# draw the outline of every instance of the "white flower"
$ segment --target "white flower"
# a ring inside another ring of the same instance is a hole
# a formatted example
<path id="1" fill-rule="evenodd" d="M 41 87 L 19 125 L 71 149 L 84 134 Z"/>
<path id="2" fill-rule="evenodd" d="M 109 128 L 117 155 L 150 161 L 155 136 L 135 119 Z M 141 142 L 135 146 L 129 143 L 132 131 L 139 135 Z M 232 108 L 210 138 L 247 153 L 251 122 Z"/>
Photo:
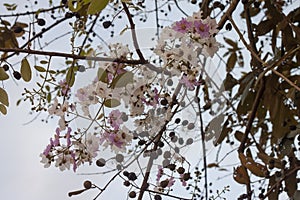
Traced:
<path id="1" fill-rule="evenodd" d="M 102 98 L 106 98 L 110 92 L 111 91 L 107 88 L 107 84 L 101 81 L 98 81 L 95 86 L 95 94 L 98 96 Z"/>
<path id="2" fill-rule="evenodd" d="M 59 120 L 58 124 L 60 129 L 61 130 L 65 130 L 66 128 L 66 123 L 65 118 L 63 115 Z"/>
<path id="3" fill-rule="evenodd" d="M 48 109 L 48 113 L 51 115 L 64 116 L 64 113 L 67 112 L 68 107 L 68 103 L 66 100 L 62 106 L 59 102 L 58 104 L 58 101 L 56 97 L 54 100 L 54 102 L 50 108 Z"/>
<path id="4" fill-rule="evenodd" d="M 84 144 L 87 151 L 87 153 L 91 155 L 91 157 L 95 157 L 97 156 L 97 152 L 99 148 L 99 145 L 100 141 L 99 137 L 95 136 L 94 134 L 89 133 L 87 134 L 83 137 L 81 141 L 82 143 L 83 144 Z"/>
<path id="5" fill-rule="evenodd" d="M 59 168 L 62 172 L 63 171 L 66 169 L 70 170 L 68 169 L 70 169 L 70 165 L 73 164 L 73 159 L 71 155 L 69 154 L 60 154 L 58 155 L 57 155 L 55 166 Z"/>
<path id="6" fill-rule="evenodd" d="M 49 168 L 51 164 L 51 161 L 52 160 L 48 159 L 52 157 L 52 153 L 50 153 L 46 156 L 45 154 L 41 153 L 40 156 L 42 159 L 40 162 L 43 163 L 45 168 Z"/>
<path id="7" fill-rule="evenodd" d="M 206 56 L 208 56 L 213 57 L 216 52 L 217 52 L 219 48 L 219 44 L 214 37 L 212 37 L 208 39 L 207 44 L 208 45 L 204 45 L 203 51 L 202 53 Z"/>

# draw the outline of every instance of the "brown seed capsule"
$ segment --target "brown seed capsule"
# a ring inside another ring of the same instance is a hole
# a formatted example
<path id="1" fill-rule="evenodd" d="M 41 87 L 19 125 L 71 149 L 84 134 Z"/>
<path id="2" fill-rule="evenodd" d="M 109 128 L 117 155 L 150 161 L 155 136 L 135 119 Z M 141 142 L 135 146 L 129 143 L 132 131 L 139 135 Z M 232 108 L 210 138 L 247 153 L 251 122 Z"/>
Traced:
<path id="1" fill-rule="evenodd" d="M 43 26 L 47 23 L 46 22 L 44 19 L 40 18 L 39 19 L 38 17 L 37 22 L 39 26 Z"/>
<path id="2" fill-rule="evenodd" d="M 136 192 L 134 191 L 132 191 L 128 194 L 130 198 L 135 198 L 136 196 Z"/>
<path id="3" fill-rule="evenodd" d="M 92 185 L 91 181 L 87 181 L 89 180 L 85 181 L 83 185 L 85 189 L 89 189 L 93 186 Z"/>

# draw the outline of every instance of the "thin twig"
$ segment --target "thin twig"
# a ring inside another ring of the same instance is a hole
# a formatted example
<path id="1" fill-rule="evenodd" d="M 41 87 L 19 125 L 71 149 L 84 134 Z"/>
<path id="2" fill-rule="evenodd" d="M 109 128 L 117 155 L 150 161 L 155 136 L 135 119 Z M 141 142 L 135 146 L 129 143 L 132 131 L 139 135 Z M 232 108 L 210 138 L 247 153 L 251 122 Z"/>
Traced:
<path id="1" fill-rule="evenodd" d="M 205 137 L 205 133 L 203 123 L 202 114 L 201 110 L 200 99 L 197 104 L 199 113 L 200 127 L 201 138 L 202 144 L 203 162 L 204 169 L 204 173 L 205 189 L 205 199 L 208 200 L 208 188 L 207 171 L 207 167 L 206 152 Z M 197 98 L 199 96 L 200 86 L 201 85 L 197 86 L 195 93 L 195 98 Z M 200 75 L 199 80 L 201 77 Z"/>
<path id="2" fill-rule="evenodd" d="M 28 46 L 31 42 L 37 38 L 41 37 L 42 35 L 54 27 L 58 25 L 67 19 L 70 19 L 66 17 L 65 17 L 61 19 L 56 21 L 56 22 L 52 24 L 48 27 L 43 29 L 42 31 L 35 35 L 31 38 L 24 44 L 19 48 L 22 49 L 23 49 Z M 0 61 L 7 59 L 15 55 L 16 55 L 17 52 L 11 51 L 9 52 L 13 52 L 13 53 L 5 57 L 0 59 Z"/>
<path id="3" fill-rule="evenodd" d="M 144 61 L 145 59 L 139 47 L 139 45 L 137 39 L 135 28 L 135 25 L 132 18 L 128 8 L 126 4 L 127 3 L 122 2 L 123 7 L 128 19 L 128 22 L 129 20 L 132 35 L 133 43 L 136 51 L 140 59 L 140 60 Z"/>
<path id="4" fill-rule="evenodd" d="M 265 193 L 261 199 L 265 199 L 267 197 L 272 193 L 273 193 L 273 191 L 278 185 L 279 184 L 286 179 L 286 177 L 290 176 L 291 175 L 297 171 L 300 170 L 300 166 L 297 166 L 297 167 L 290 169 L 292 170 L 283 176 L 285 177 L 280 178 L 280 180 L 278 181 L 273 185 L 272 186 L 267 192 L 266 195 Z"/>
<path id="5" fill-rule="evenodd" d="M 35 11 L 20 13 L 8 14 L 0 15 L 0 19 L 2 16 L 3 18 L 6 17 L 13 17 L 24 16 L 34 14 L 46 12 L 52 11 L 57 9 L 64 8 L 64 5 L 58 5 L 60 6 L 55 6 L 51 8 L 47 9 L 40 9 Z"/>
<path id="6" fill-rule="evenodd" d="M 174 2 L 177 8 L 187 17 L 189 15 L 184 11 L 183 10 L 179 5 L 177 1 L 178 0 L 174 0 Z"/>

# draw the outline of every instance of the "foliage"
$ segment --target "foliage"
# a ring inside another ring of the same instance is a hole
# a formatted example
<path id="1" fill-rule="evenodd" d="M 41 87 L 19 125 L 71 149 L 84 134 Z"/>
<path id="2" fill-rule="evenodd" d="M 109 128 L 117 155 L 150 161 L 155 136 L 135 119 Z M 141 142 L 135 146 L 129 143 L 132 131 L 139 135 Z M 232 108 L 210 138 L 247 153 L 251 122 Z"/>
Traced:
<path id="1" fill-rule="evenodd" d="M 239 163 L 232 171 L 233 180 L 246 187 L 246 191 L 238 199 L 278 199 L 284 195 L 295 197 L 298 192 L 299 149 L 300 81 L 298 70 L 300 62 L 300 8 L 293 7 L 296 3 L 280 0 L 249 0 L 215 1 L 205 0 L 198 4 L 196 0 L 186 1 L 172 1 L 64 0 L 60 1 L 49 1 L 48 7 L 40 7 L 37 1 L 27 8 L 29 12 L 20 12 L 17 4 L 3 3 L 8 13 L 0 15 L 0 47 L 1 55 L 0 79 L 3 85 L 0 89 L 0 111 L 4 116 L 9 110 L 9 92 L 4 87 L 13 81 L 36 82 L 35 88 L 26 87 L 22 99 L 31 103 L 31 110 L 51 116 L 58 122 L 54 135 L 40 156 L 45 167 L 54 165 L 63 171 L 72 168 L 75 173 L 84 163 L 105 168 L 111 160 L 115 169 L 102 173 L 113 173 L 112 178 L 102 187 L 90 181 L 85 181 L 81 190 L 70 192 L 69 196 L 78 195 L 91 189 L 99 189 L 97 199 L 117 176 L 124 181 L 124 187 L 128 187 L 128 198 L 144 199 L 145 191 L 156 200 L 165 196 L 176 199 L 221 199 L 229 187 L 216 191 L 216 195 L 209 194 L 208 170 L 232 170 L 222 166 L 226 157 L 219 159 L 221 146 L 227 146 L 224 151 L 229 154 L 231 149 L 236 150 Z M 145 23 L 155 28 L 154 44 L 146 49 L 142 49 L 137 28 Z M 120 43 L 106 44 L 104 37 L 109 31 L 113 39 L 116 31 L 122 35 L 129 33 L 131 45 Z M 215 162 L 208 163 L 206 148 L 212 141 L 217 151 Z M 211 63 L 218 63 L 217 71 L 223 74 L 221 84 L 209 73 Z M 52 49 L 51 43 L 64 40 L 62 51 Z M 188 188 L 183 197 L 172 190 L 176 187 Z M 68 33 L 60 36 L 51 34 L 58 26 Z M 203 152 L 191 156 L 184 152 L 190 149 L 199 151 L 200 144 Z M 112 152 L 110 157 L 101 157 L 100 151 Z M 194 12 L 188 13 L 185 8 L 186 3 Z M 64 59 L 62 68 L 56 65 Z M 173 12 L 181 17 L 174 20 Z M 19 60 L 19 64 L 12 64 L 14 60 Z M 85 126 L 74 128 L 83 122 Z"/>

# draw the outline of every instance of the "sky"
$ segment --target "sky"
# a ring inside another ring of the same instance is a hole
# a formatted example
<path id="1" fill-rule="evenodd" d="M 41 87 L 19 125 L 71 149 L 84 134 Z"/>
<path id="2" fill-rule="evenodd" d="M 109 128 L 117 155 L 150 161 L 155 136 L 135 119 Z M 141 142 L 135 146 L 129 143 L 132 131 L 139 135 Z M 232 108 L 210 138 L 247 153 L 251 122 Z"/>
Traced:
<path id="1" fill-rule="evenodd" d="M 0 169 L 0 189 L 1 199 L 14 200 L 63 200 L 67 199 L 74 200 L 91 200 L 97 193 L 97 191 L 90 191 L 71 198 L 68 197 L 68 192 L 82 189 L 82 183 L 86 180 L 95 181 L 101 188 L 109 179 L 110 175 L 80 175 L 80 173 L 89 173 L 98 172 L 99 168 L 86 165 L 75 174 L 72 170 L 61 172 L 58 168 L 52 167 L 45 169 L 40 162 L 39 154 L 42 152 L 52 136 L 57 125 L 55 120 L 51 120 L 47 123 L 40 122 L 46 115 L 40 116 L 34 121 L 36 114 L 29 114 L 29 106 L 28 102 L 23 102 L 17 107 L 14 103 L 21 97 L 24 87 L 29 88 L 34 86 L 34 81 L 31 83 L 26 83 L 22 81 L 10 81 L 2 85 L 9 93 L 10 104 L 7 116 L 0 116 L 0 132 L 1 136 L 0 145 L 0 158 L 1 162 Z M 235 199 L 241 192 L 242 188 L 232 181 L 232 176 L 226 176 L 233 172 L 228 171 L 228 173 L 212 173 L 208 175 L 219 181 L 214 181 L 214 189 L 222 190 L 222 188 L 229 184 L 231 185 L 231 191 L 223 195 L 229 199 Z M 122 182 L 116 180 L 105 191 L 99 199 L 126 199 L 126 195 L 127 189 L 122 186 Z M 147 49 L 151 41 L 151 37 L 145 37 L 145 34 L 150 34 L 157 29 L 149 26 L 138 30 L 140 34 L 141 49 Z M 115 41 L 124 41 L 130 35 L 127 31 L 122 37 L 112 39 Z M 16 3 L 22 7 L 28 2 L 25 0 L 16 0 L 9 3 Z M 82 79 L 75 84 L 75 88 L 87 81 L 86 79 Z M 210 150 L 214 147 L 211 145 L 207 147 L 212 158 L 215 152 Z M 55 45 L 61 45 L 59 40 L 51 45 L 50 48 L 55 48 Z M 0 7 L 0 13 L 4 12 L 3 7 L 1 2 Z M 192 155 L 194 151 L 186 151 L 187 154 Z M 63 65 L 62 61 L 57 61 L 57 65 Z M 212 70 L 216 66 L 211 62 Z M 225 177 L 219 179 L 217 178 L 225 175 Z M 233 152 L 232 157 L 237 156 Z M 181 17 L 175 16 L 179 19 Z"/>

